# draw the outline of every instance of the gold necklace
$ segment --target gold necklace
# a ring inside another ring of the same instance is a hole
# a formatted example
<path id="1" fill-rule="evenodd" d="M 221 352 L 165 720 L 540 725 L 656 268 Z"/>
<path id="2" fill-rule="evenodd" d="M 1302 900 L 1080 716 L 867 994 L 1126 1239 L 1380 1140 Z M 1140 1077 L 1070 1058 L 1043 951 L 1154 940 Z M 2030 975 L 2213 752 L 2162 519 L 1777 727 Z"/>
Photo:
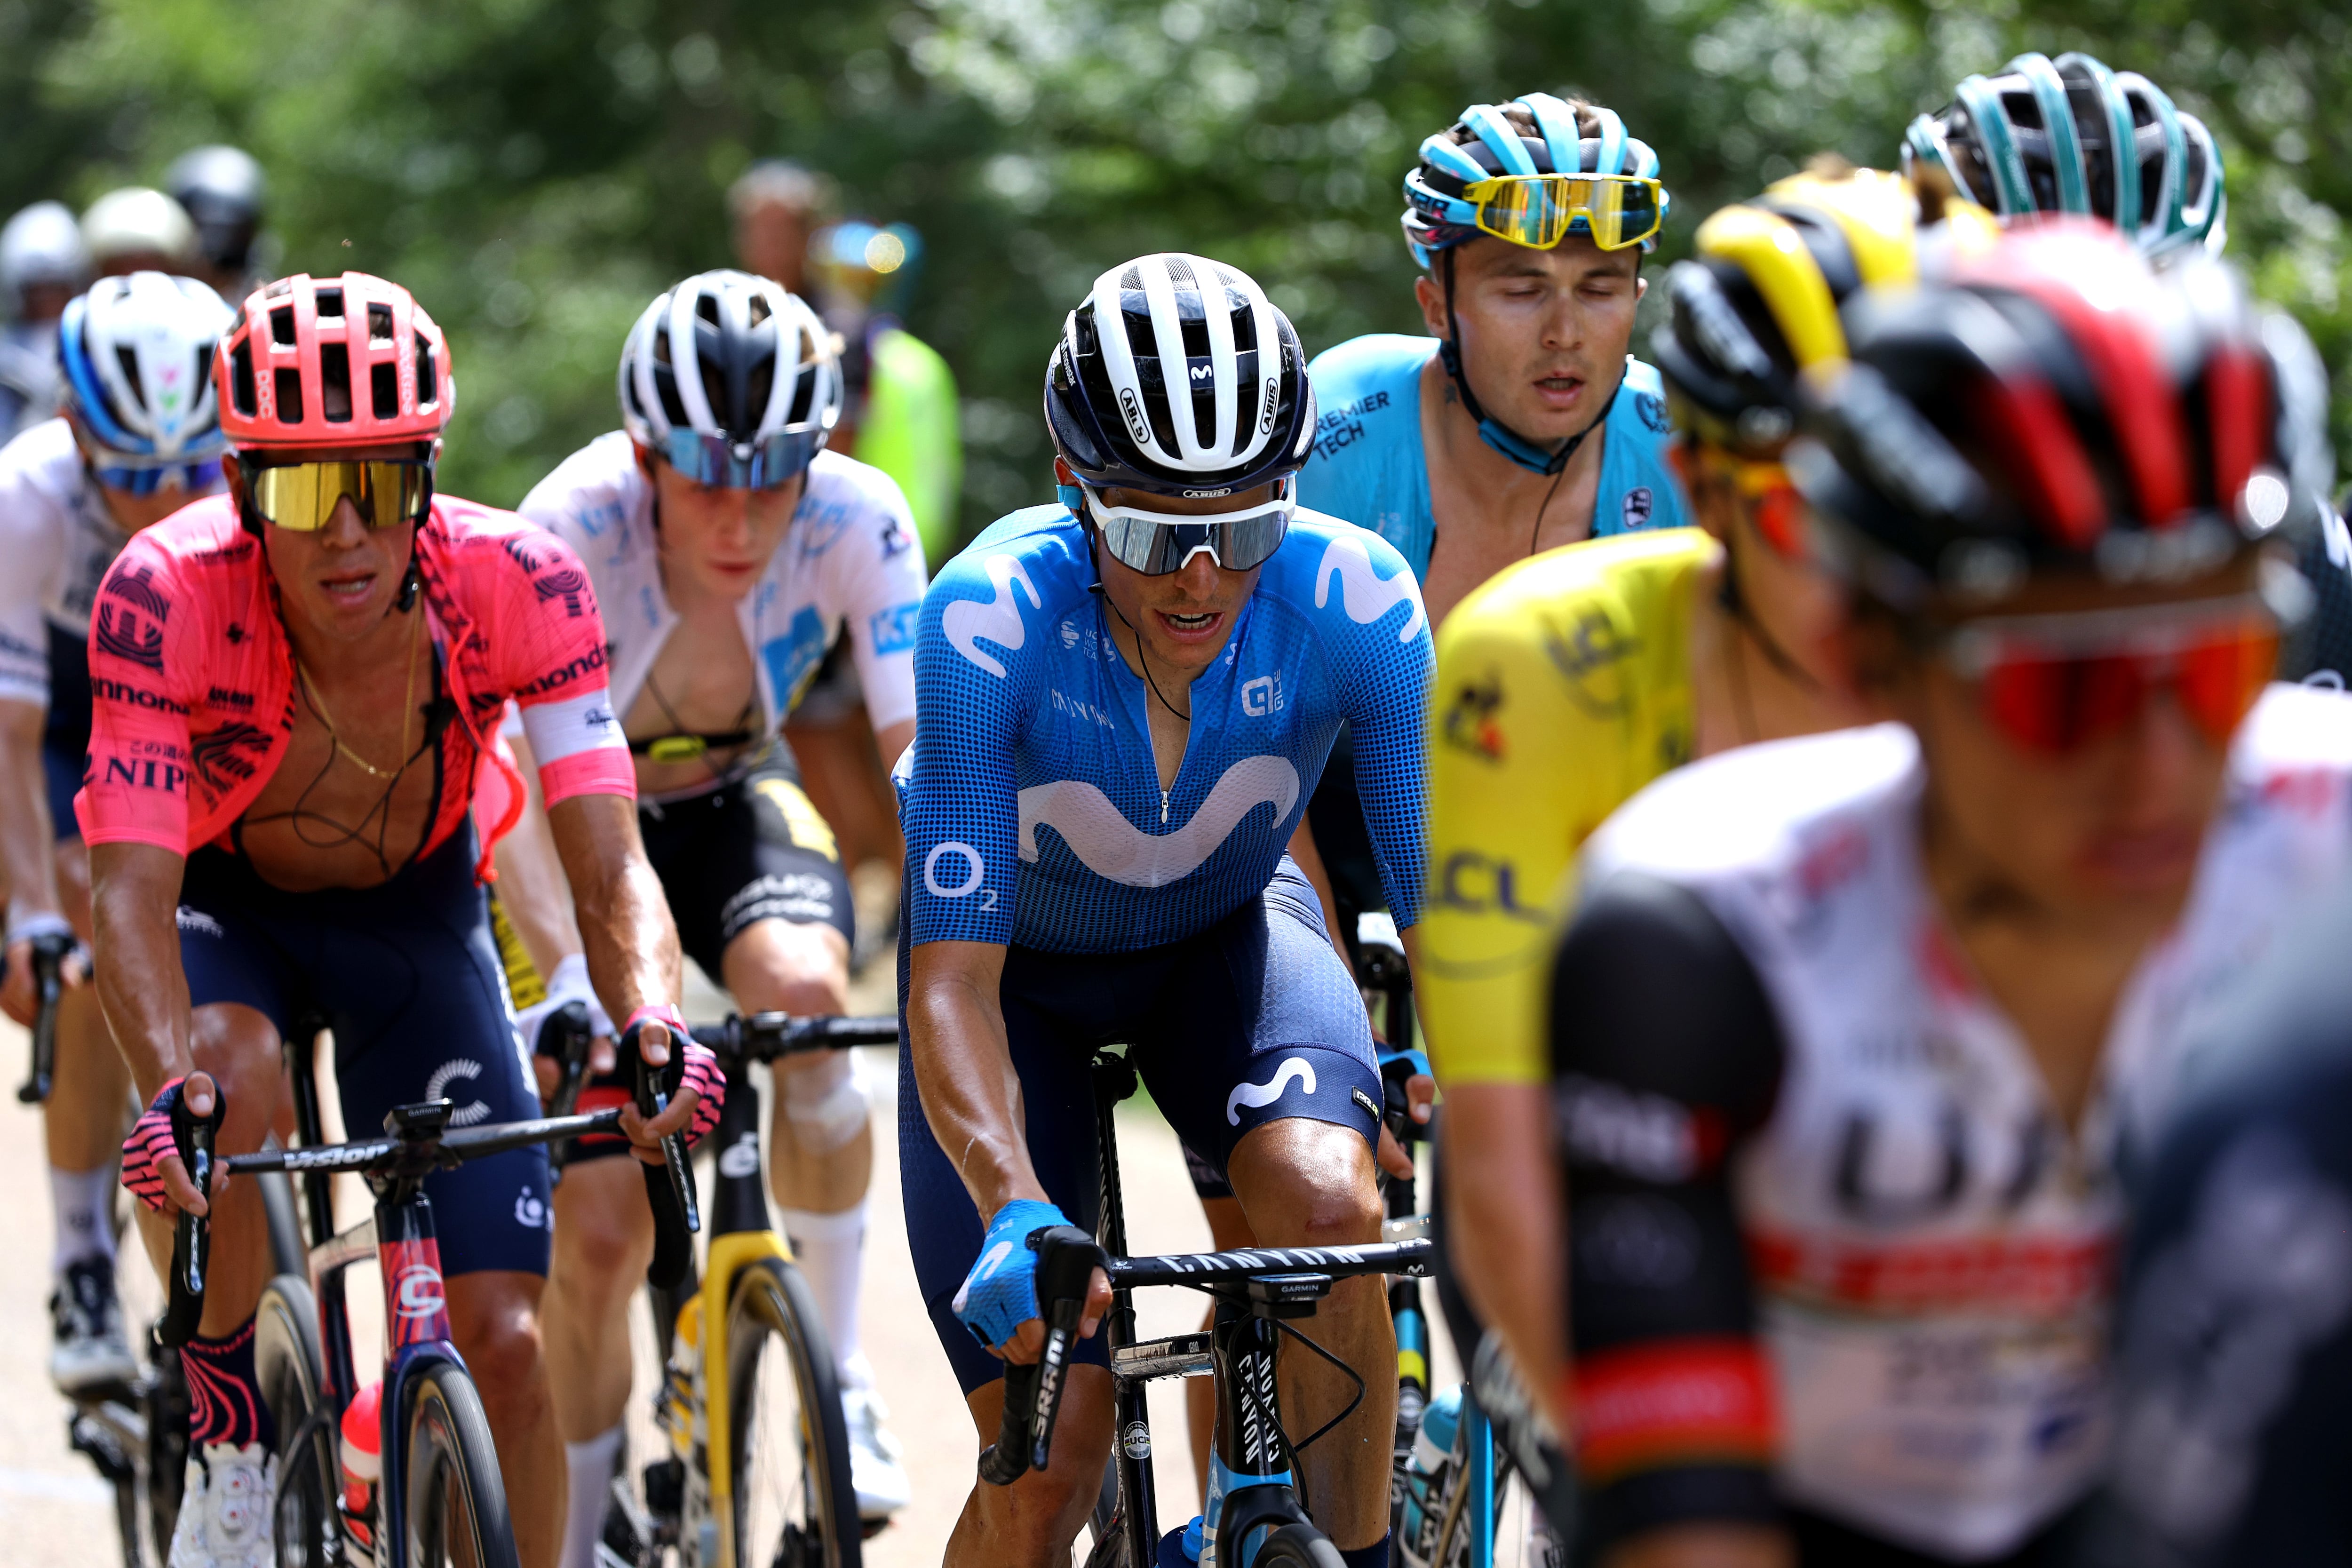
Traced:
<path id="1" fill-rule="evenodd" d="M 407 673 L 403 702 L 403 727 L 400 752 L 403 760 L 394 770 L 385 771 L 368 762 L 342 740 L 317 687 L 318 683 L 298 658 L 294 662 L 311 704 L 324 723 L 335 750 L 353 762 L 371 776 L 382 780 L 396 780 L 405 770 L 409 754 L 409 738 L 415 710 L 413 701 L 416 636 L 423 616 L 419 614 L 413 623 L 407 651 Z"/>

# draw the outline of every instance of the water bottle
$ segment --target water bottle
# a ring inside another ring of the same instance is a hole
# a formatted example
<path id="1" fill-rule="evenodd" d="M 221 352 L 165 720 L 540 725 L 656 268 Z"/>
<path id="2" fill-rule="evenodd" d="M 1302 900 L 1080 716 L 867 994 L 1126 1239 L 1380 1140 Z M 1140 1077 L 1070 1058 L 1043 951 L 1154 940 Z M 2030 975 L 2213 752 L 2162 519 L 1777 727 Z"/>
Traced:
<path id="1" fill-rule="evenodd" d="M 1444 1515 L 1445 1497 L 1460 1464 L 1457 1447 L 1463 1391 L 1458 1384 L 1433 1394 L 1424 1410 L 1413 1443 L 1412 1461 L 1405 1479 L 1402 1515 L 1395 1539 L 1396 1554 L 1410 1568 L 1430 1568 Z"/>
<path id="2" fill-rule="evenodd" d="M 344 1410 L 340 1421 L 340 1452 L 342 1486 L 341 1510 L 346 1532 L 362 1551 L 372 1552 L 375 1487 L 381 1475 L 380 1422 L 381 1380 L 362 1385 Z"/>
<path id="3" fill-rule="evenodd" d="M 1204 1521 L 1197 1514 L 1186 1526 L 1170 1531 L 1162 1537 L 1156 1553 L 1156 1568 L 1196 1568 L 1202 1549 Z"/>

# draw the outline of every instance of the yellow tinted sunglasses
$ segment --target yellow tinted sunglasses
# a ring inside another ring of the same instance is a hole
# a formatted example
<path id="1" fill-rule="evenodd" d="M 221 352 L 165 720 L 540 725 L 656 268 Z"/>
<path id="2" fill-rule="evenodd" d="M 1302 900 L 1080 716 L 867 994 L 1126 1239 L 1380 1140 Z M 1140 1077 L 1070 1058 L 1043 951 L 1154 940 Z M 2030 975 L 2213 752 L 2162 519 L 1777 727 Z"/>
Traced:
<path id="1" fill-rule="evenodd" d="M 315 531 L 325 528 L 341 498 L 350 496 L 362 521 L 372 529 L 388 528 L 420 518 L 429 503 L 432 471 L 430 463 L 415 460 L 330 460 L 247 469 L 246 481 L 255 510 L 269 523 L 294 531 Z"/>
<path id="2" fill-rule="evenodd" d="M 1605 251 L 1634 246 L 1658 233 L 1667 204 L 1661 181 L 1655 178 L 1632 176 L 1540 174 L 1497 176 L 1469 183 L 1462 197 L 1474 207 L 1478 230 L 1518 245 L 1541 249 L 1554 248 L 1582 217 L 1596 246 Z"/>

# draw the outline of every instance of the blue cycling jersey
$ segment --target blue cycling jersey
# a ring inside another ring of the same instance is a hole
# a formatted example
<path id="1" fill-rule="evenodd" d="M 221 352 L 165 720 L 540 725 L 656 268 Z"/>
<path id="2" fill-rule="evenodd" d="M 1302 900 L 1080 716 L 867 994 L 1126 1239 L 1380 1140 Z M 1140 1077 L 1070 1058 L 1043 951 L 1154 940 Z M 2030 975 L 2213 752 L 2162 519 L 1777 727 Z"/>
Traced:
<path id="1" fill-rule="evenodd" d="M 1319 410 L 1315 447 L 1297 481 L 1301 503 L 1368 527 L 1396 547 L 1420 579 L 1427 574 L 1435 532 L 1421 422 L 1419 376 L 1438 347 L 1437 339 L 1393 334 L 1370 334 L 1327 350 L 1309 365 Z M 1660 376 L 1654 367 L 1629 356 L 1622 387 L 1607 416 L 1591 531 L 1593 536 L 1685 525 L 1691 521 L 1667 461 L 1668 419 Z"/>
<path id="2" fill-rule="evenodd" d="M 913 942 L 973 941 L 1068 952 L 1132 952 L 1180 940 L 1202 931 L 1266 889 L 1343 722 L 1355 735 L 1355 771 L 1385 891 L 1401 927 L 1412 923 L 1423 871 L 1424 715 L 1433 667 L 1432 643 L 1414 575 L 1378 536 L 1303 510 L 1238 615 L 1223 655 L 1189 687 L 1192 727 L 1180 773 L 1163 793 L 1148 733 L 1150 690 L 1114 647 L 1086 531 L 1061 505 L 1028 508 L 999 521 L 940 573 L 924 599 L 915 658 L 919 728 L 902 788 Z"/>

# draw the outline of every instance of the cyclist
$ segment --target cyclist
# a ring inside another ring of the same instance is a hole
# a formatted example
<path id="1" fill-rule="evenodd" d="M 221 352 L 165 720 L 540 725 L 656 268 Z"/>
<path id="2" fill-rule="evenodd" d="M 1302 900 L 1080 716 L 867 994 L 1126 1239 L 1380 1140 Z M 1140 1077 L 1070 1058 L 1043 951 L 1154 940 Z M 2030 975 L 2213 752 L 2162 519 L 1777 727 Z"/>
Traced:
<path id="1" fill-rule="evenodd" d="M 2116 1160 L 2164 1111 L 2185 1043 L 2203 1033 L 2222 983 L 2294 924 L 2296 900 L 2352 870 L 2352 699 L 2264 682 L 2305 586 L 2267 542 L 2314 523 L 2322 475 L 2294 471 L 2305 420 L 2266 346 L 2293 327 L 2258 318 L 2216 263 L 2153 275 L 2111 228 L 2080 220 L 2013 234 L 1948 285 L 1865 298 L 1846 322 L 1852 362 L 1823 378 L 1789 464 L 1812 503 L 1824 557 L 1849 584 L 1852 679 L 1885 724 L 1736 751 L 1669 774 L 1627 805 L 1585 847 L 1583 904 L 1559 952 L 1549 1028 L 1566 1184 L 1578 1454 L 1599 1562 L 1689 1564 L 1859 1563 L 2053 1563 L 2102 1458 L 2108 1268 L 2123 1216 Z"/>
<path id="2" fill-rule="evenodd" d="M 1679 434 L 1672 454 L 1701 529 L 1591 541 L 1507 568 L 1465 599 L 1440 632 L 1431 749 L 1430 859 L 1422 1012 L 1448 1105 L 1445 1142 L 1450 1259 L 1481 1315 L 1502 1333 L 1534 1390 L 1552 1392 L 1561 1363 L 1558 1202 L 1545 1183 L 1528 1177 L 1550 1164 L 1548 1013 L 1550 911 L 1568 895 L 1575 852 L 1585 837 L 1643 784 L 1697 754 L 1860 722 L 1864 714 L 1840 678 L 1831 642 L 1843 625 L 1843 595 L 1809 561 L 1807 508 L 1783 465 L 1804 382 L 1843 360 L 1840 308 L 1869 287 L 1911 283 L 1944 252 L 1988 247 L 1998 232 L 1981 207 L 1918 195 L 1904 177 L 1826 160 L 1701 224 L 1694 259 L 1675 266 L 1665 282 L 1675 312 L 1651 343 Z"/>
<path id="3" fill-rule="evenodd" d="M 268 275 L 262 256 L 276 252 L 275 241 L 261 234 L 268 203 L 268 181 L 257 161 L 238 147 L 215 144 L 194 149 L 173 162 L 164 177 L 164 190 L 183 205 L 194 226 L 204 278 L 225 295 L 241 298 Z"/>
<path id="4" fill-rule="evenodd" d="M 803 794 L 779 726 L 836 636 L 854 648 L 882 752 L 894 763 L 916 728 L 912 642 L 926 576 L 905 500 L 887 475 L 827 449 L 843 390 L 831 335 L 807 305 L 770 280 L 724 269 L 688 278 L 651 302 L 625 342 L 618 377 L 623 426 L 568 458 L 530 492 L 521 510 L 580 553 L 607 615 L 613 701 L 635 759 L 642 834 L 688 953 L 745 1009 L 824 1016 L 845 1011 L 853 922 L 849 891 L 832 831 Z M 778 1067 L 770 1173 L 799 1267 L 815 1292 L 839 1368 L 861 1513 L 879 1521 L 907 1504 L 911 1493 L 858 1336 L 858 1302 L 872 1150 L 869 1096 L 851 1053 L 826 1051 Z M 576 1151 L 557 1199 L 553 1362 L 574 1480 L 571 1560 L 591 1563 L 629 1390 L 628 1303 L 654 1245 L 638 1179 L 625 1164 L 599 1165 L 593 1142 Z M 556 967 L 546 1006 L 586 993 L 576 956 Z M 509 914 L 525 932 L 549 918 L 509 900 Z M 559 929 L 558 950 L 577 954 L 578 936 Z M 561 887 L 550 870 L 516 884 Z"/>
<path id="5" fill-rule="evenodd" d="M 44 200 L 18 211 L 0 229 L 0 447 L 53 413 L 58 398 L 57 324 L 68 301 L 86 286 L 93 269 L 76 219 L 64 204 Z"/>
<path id="6" fill-rule="evenodd" d="M 1033 1362 L 1041 1340 L 1029 1231 L 1089 1209 L 1094 1187 L 1089 1054 L 1098 1042 L 1125 1041 L 1161 1110 L 1238 1194 L 1257 1237 L 1272 1244 L 1369 1241 L 1380 1234 L 1372 1162 L 1381 1090 L 1364 1012 L 1313 893 L 1284 852 L 1339 724 L 1357 727 L 1356 762 L 1380 865 L 1400 926 L 1412 927 L 1420 869 L 1422 722 L 1430 665 L 1425 617 L 1410 568 L 1376 535 L 1296 506 L 1294 476 L 1313 438 L 1315 398 L 1291 324 L 1239 270 L 1199 257 L 1157 254 L 1107 270 L 1067 320 L 1044 387 L 1061 500 L 1001 519 L 944 570 L 925 600 L 915 664 L 922 730 L 901 769 L 909 912 L 901 935 L 901 1167 L 910 1244 L 926 1302 L 982 1434 L 996 1434 L 1003 1394 L 1000 1356 Z M 1361 1404 L 1303 1466 L 1320 1523 L 1352 1564 L 1384 1563 L 1395 1345 L 1380 1285 L 1342 1282 L 1322 1310 L 1318 1337 L 1364 1378 Z M 948 1551 L 955 1563 L 1062 1561 L 1096 1494 L 1111 1437 L 1106 1352 L 1082 1341 L 1049 1470 L 971 1498 Z M 1292 1417 L 1311 1426 L 1342 1413 L 1357 1386 L 1311 1365 L 1285 1394 Z"/>
<path id="7" fill-rule="evenodd" d="M 769 279 L 796 296 L 806 297 L 809 241 L 831 196 L 831 181 L 788 159 L 758 160 L 730 184 L 728 195 L 735 254 L 743 269 Z"/>
<path id="8" fill-rule="evenodd" d="M 0 577 L 0 876 L 8 890 L 1 1011 L 29 1026 L 37 1010 L 31 960 L 36 939 L 67 933 L 89 943 L 88 867 L 73 809 L 90 728 L 89 620 L 100 577 L 131 535 L 219 487 L 223 440 L 205 368 L 231 313 L 205 284 L 151 272 L 102 280 L 65 307 L 60 341 L 66 410 L 0 448 L 0 553 L 11 565 Z M 116 1301 L 112 1190 L 130 1082 L 91 992 L 71 984 L 59 1004 L 55 1075 L 44 1110 L 54 1215 L 51 1380 L 66 1394 L 130 1381 L 137 1372 Z"/>
<path id="9" fill-rule="evenodd" d="M 83 239 L 100 276 L 121 276 L 142 270 L 160 270 L 179 275 L 198 276 L 201 267 L 195 227 L 180 204 L 162 192 L 147 187 L 124 187 L 100 196 L 83 215 L 80 223 Z"/>
<path id="10" fill-rule="evenodd" d="M 123 1183 L 152 1211 L 142 1222 L 160 1270 L 176 1210 L 211 1214 L 215 1238 L 205 1318 L 183 1355 L 194 1402 L 186 1494 L 172 1553 L 174 1565 L 268 1563 L 274 1433 L 253 1378 L 253 1310 L 268 1270 L 264 1216 L 249 1184 L 195 1192 L 173 1142 L 173 1113 L 225 1111 L 221 1152 L 257 1148 L 277 1105 L 281 1040 L 313 1012 L 332 1028 L 344 1125 L 366 1131 L 394 1105 L 446 1096 L 460 1125 L 535 1116 L 477 881 L 491 842 L 512 823 L 523 787 L 492 728 L 509 699 L 519 700 L 597 980 L 627 1022 L 621 1044 L 659 1062 L 680 1049 L 677 946 L 635 836 L 627 752 L 605 694 L 604 635 L 588 579 L 566 546 L 510 515 L 432 493 L 433 460 L 455 391 L 441 331 L 397 284 L 352 273 L 279 279 L 248 298 L 212 362 L 230 489 L 131 538 L 100 583 L 91 626 L 92 738 L 77 815 L 90 846 L 98 991 L 147 1110 L 124 1144 Z M 549 1247 L 545 1157 L 521 1151 L 428 1177 L 456 1339 L 484 1396 L 524 1563 L 545 1568 L 556 1553 L 563 1484 L 536 1317 Z M 688 1045 L 677 1100 L 655 1121 L 623 1113 L 633 1142 L 714 1119 L 720 1090 L 708 1053 Z"/>
<path id="11" fill-rule="evenodd" d="M 2347 1560 L 2352 1549 L 2337 1483 L 2352 1448 L 2346 1382 L 2352 1310 L 2352 1114 L 2347 1025 L 2352 1015 L 2342 953 L 2352 932 L 2352 901 L 2340 890 L 2317 906 L 2240 984 L 2233 1003 L 2202 1034 L 2202 1058 L 2179 1089 L 2180 1108 L 2133 1190 L 2135 1212 L 2116 1334 L 2116 1447 L 2107 1489 L 2082 1561 L 2084 1568 L 2133 1568 L 2150 1563 L 2216 1568 Z"/>

